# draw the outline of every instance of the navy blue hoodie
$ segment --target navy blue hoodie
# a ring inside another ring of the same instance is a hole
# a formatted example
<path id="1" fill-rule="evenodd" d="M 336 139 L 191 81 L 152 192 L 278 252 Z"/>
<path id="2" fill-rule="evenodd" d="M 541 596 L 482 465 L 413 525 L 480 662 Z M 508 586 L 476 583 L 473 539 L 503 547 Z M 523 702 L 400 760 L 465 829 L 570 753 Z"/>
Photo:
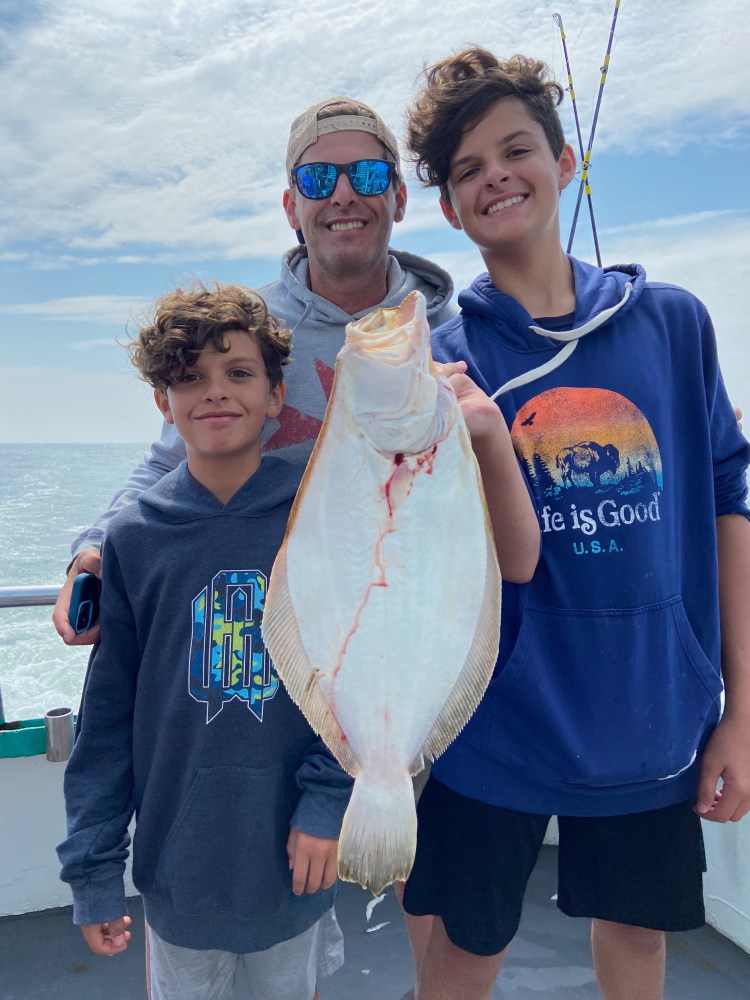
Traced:
<path id="1" fill-rule="evenodd" d="M 58 847 L 63 877 L 73 887 L 75 924 L 110 921 L 126 913 L 123 883 L 128 824 L 135 811 L 133 881 L 144 897 L 147 921 L 163 939 L 182 947 L 246 952 L 264 950 L 309 928 L 333 903 L 333 889 L 295 898 L 285 848 L 291 826 L 314 836 L 337 838 L 352 784 L 287 695 L 262 643 L 260 628 L 267 583 L 302 471 L 276 458 L 265 458 L 257 472 L 225 506 L 198 482 L 183 464 L 116 516 L 104 545 L 100 647 L 94 653 L 84 692 L 81 730 L 64 777 L 69 837 Z"/>
<path id="2" fill-rule="evenodd" d="M 572 259 L 576 298 L 575 315 L 536 321 L 513 299 L 497 290 L 485 273 L 458 297 L 462 314 L 432 334 L 436 360 L 467 360 L 469 374 L 490 396 L 503 387 L 498 400 L 536 504 L 542 536 L 542 556 L 533 580 L 525 586 L 504 585 L 500 654 L 487 695 L 463 732 L 434 766 L 433 774 L 454 791 L 497 805 L 533 812 L 569 815 L 612 815 L 661 807 L 689 798 L 695 793 L 699 755 L 719 716 L 722 692 L 715 517 L 736 512 L 747 516 L 745 472 L 750 452 L 738 428 L 719 371 L 714 333 L 705 307 L 683 288 L 647 282 L 639 265 L 601 270 Z"/>

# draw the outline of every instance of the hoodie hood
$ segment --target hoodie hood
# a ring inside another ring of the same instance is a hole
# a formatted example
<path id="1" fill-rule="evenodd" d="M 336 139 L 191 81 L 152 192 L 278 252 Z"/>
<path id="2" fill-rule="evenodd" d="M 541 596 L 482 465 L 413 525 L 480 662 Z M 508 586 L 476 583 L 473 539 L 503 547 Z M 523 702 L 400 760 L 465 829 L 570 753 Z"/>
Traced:
<path id="1" fill-rule="evenodd" d="M 491 318 L 494 324 L 500 328 L 504 342 L 519 351 L 540 351 L 553 345 L 546 339 L 551 333 L 544 328 L 544 317 L 533 318 L 515 299 L 496 288 L 486 272 L 475 279 L 471 286 L 459 294 L 458 303 L 461 310 L 468 318 L 485 316 Z M 627 294 L 627 302 L 621 306 L 626 310 L 631 309 L 644 289 L 646 278 L 645 270 L 639 265 L 618 265 L 603 270 L 569 257 L 573 271 L 576 304 L 570 332 L 589 325 L 592 321 L 621 303 Z M 611 317 L 606 315 L 599 326 L 605 325 Z M 627 284 L 631 285 L 631 293 L 626 293 Z"/>
<path id="2" fill-rule="evenodd" d="M 266 301 L 270 311 L 284 317 L 294 334 L 297 327 L 334 326 L 343 329 L 350 321 L 367 315 L 375 307 L 370 307 L 353 314 L 349 314 L 328 300 L 312 292 L 309 287 L 308 257 L 306 247 L 298 246 L 287 252 L 282 259 L 280 280 L 258 290 Z M 411 291 L 418 290 L 426 297 L 428 321 L 433 328 L 453 317 L 456 310 L 449 304 L 455 287 L 449 274 L 428 260 L 407 252 L 389 249 L 387 279 L 387 295 L 378 307 L 397 307 Z"/>
<path id="3" fill-rule="evenodd" d="M 564 345 L 553 357 L 506 382 L 492 394 L 492 399 L 543 376 L 560 366 L 572 354 L 581 338 L 606 327 L 613 317 L 622 315 L 632 307 L 640 296 L 646 283 L 645 270 L 639 265 L 619 265 L 602 270 L 570 257 L 575 289 L 575 310 L 570 327 L 563 331 L 546 328 L 544 318 L 535 319 L 513 298 L 495 287 L 487 273 L 480 275 L 467 290 L 460 293 L 458 301 L 465 318 L 491 319 L 496 331 L 513 350 L 527 353 L 543 351 L 548 354 L 550 348 L 560 344 Z"/>
<path id="4" fill-rule="evenodd" d="M 301 477 L 302 469 L 275 457 L 264 457 L 258 470 L 238 491 L 226 505 L 192 476 L 185 460 L 177 467 L 139 497 L 138 502 L 144 507 L 151 508 L 165 518 L 177 524 L 215 516 L 220 513 L 252 517 L 263 517 L 291 501 L 295 496 Z"/>

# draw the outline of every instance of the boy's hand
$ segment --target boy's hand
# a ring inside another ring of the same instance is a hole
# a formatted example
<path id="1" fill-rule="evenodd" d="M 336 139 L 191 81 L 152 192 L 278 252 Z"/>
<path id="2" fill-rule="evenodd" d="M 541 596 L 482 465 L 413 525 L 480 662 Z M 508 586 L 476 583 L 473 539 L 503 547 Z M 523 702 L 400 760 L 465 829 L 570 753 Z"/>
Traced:
<path id="1" fill-rule="evenodd" d="M 720 722 L 707 743 L 701 762 L 701 776 L 694 810 L 704 819 L 716 822 L 738 821 L 750 811 L 750 726 L 746 721 L 739 719 L 735 722 L 733 718 L 725 715 Z M 723 779 L 723 786 L 717 790 L 719 779 Z"/>
<path id="2" fill-rule="evenodd" d="M 92 645 L 99 639 L 99 624 L 97 623 L 90 629 L 77 635 L 70 624 L 68 616 L 73 585 L 76 576 L 83 572 L 89 572 L 101 579 L 101 555 L 98 549 L 87 549 L 81 551 L 72 562 L 64 584 L 61 589 L 52 614 L 52 621 L 59 635 L 67 645 Z"/>
<path id="3" fill-rule="evenodd" d="M 337 866 L 338 840 L 313 837 L 292 828 L 286 847 L 290 869 L 293 873 L 292 882 L 292 892 L 298 896 L 305 892 L 313 893 L 322 888 L 327 889 L 334 885 L 338 877 Z"/>
<path id="4" fill-rule="evenodd" d="M 96 954 L 111 957 L 126 950 L 132 933 L 127 929 L 131 923 L 131 918 L 126 915 L 114 921 L 99 924 L 83 925 L 80 929 L 91 951 Z"/>
<path id="5" fill-rule="evenodd" d="M 464 361 L 450 363 L 435 364 L 441 374 L 447 378 L 455 393 L 470 434 L 473 444 L 496 433 L 501 425 L 505 427 L 498 405 L 465 374 L 467 366 Z"/>

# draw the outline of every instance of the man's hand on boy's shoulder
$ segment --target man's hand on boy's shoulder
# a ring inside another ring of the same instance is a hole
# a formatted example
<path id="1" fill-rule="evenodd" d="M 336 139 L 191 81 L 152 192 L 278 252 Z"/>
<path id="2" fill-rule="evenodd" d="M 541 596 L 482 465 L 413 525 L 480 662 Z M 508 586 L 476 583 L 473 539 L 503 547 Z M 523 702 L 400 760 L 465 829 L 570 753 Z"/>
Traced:
<path id="1" fill-rule="evenodd" d="M 52 620 L 56 630 L 60 636 L 67 645 L 92 645 L 99 639 L 99 627 L 98 623 L 83 633 L 76 634 L 68 619 L 74 581 L 78 574 L 86 572 L 92 573 L 101 579 L 101 553 L 96 549 L 86 549 L 78 553 L 71 564 L 65 581 L 58 596 L 52 615 Z"/>
<path id="2" fill-rule="evenodd" d="M 750 811 L 750 727 L 746 720 L 725 715 L 709 739 L 701 761 L 701 776 L 694 810 L 704 819 L 716 822 L 738 821 Z M 723 782 L 721 788 L 717 789 L 720 778 Z"/>
<path id="3" fill-rule="evenodd" d="M 320 888 L 327 889 L 334 885 L 337 879 L 338 840 L 315 837 L 292 828 L 286 846 L 290 869 L 292 873 L 292 890 L 295 895 L 317 892 Z"/>
<path id="4" fill-rule="evenodd" d="M 128 916 L 124 916 L 113 921 L 98 924 L 84 925 L 80 927 L 85 940 L 92 952 L 99 955 L 111 957 L 126 950 L 132 933 L 128 930 L 132 919 Z"/>

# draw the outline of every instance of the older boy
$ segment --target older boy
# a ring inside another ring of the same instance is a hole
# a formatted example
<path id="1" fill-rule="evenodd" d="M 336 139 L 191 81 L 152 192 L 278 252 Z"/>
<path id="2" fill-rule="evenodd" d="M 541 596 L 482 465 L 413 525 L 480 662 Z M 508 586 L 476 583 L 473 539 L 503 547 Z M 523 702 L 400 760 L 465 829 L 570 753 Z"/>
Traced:
<path id="1" fill-rule="evenodd" d="M 535 497 L 543 539 L 542 561 L 530 585 L 505 587 L 501 647 L 495 677 L 475 717 L 438 762 L 420 802 L 418 855 L 405 895 L 417 960 L 417 1000 L 486 1000 L 518 925 L 523 895 L 551 814 L 560 816 L 558 905 L 567 915 L 591 917 L 594 958 L 601 991 L 608 1000 L 659 1000 L 664 989 L 664 931 L 694 928 L 703 923 L 701 818 L 738 821 L 750 808 L 750 628 L 744 604 L 750 583 L 750 542 L 745 477 L 749 454 L 724 391 L 710 319 L 701 303 L 684 290 L 647 281 L 639 265 L 600 270 L 565 255 L 559 240 L 558 197 L 575 176 L 575 157 L 563 136 L 556 108 L 563 89 L 547 79 L 544 64 L 518 56 L 502 63 L 484 49 L 469 49 L 432 67 L 409 115 L 409 144 L 422 179 L 440 187 L 442 213 L 479 247 L 488 270 L 458 297 L 462 315 L 433 334 L 436 358 L 465 361 L 476 384 L 497 398 Z M 723 676 L 727 704 L 719 722 Z"/>
<path id="2" fill-rule="evenodd" d="M 255 996 L 305 1000 L 313 997 L 317 976 L 333 971 L 342 962 L 341 937 L 332 909 L 338 835 L 351 784 L 284 691 L 262 643 L 260 626 L 268 580 L 301 472 L 279 458 L 261 458 L 261 436 L 266 420 L 278 417 L 285 398 L 282 370 L 290 351 L 291 333 L 270 315 L 259 295 L 235 286 L 199 288 L 169 294 L 157 303 L 153 323 L 143 328 L 129 350 L 137 370 L 153 386 L 157 406 L 186 442 L 187 460 L 113 519 L 104 547 L 100 644 L 94 653 L 84 693 L 81 730 L 64 778 L 69 837 L 58 847 L 63 877 L 74 889 L 74 918 L 93 952 L 111 956 L 126 949 L 129 936 L 123 881 L 130 817 L 137 815 L 132 878 L 143 896 L 149 936 L 151 1000 L 218 1000 L 231 994 L 238 957 L 243 956 Z"/>

